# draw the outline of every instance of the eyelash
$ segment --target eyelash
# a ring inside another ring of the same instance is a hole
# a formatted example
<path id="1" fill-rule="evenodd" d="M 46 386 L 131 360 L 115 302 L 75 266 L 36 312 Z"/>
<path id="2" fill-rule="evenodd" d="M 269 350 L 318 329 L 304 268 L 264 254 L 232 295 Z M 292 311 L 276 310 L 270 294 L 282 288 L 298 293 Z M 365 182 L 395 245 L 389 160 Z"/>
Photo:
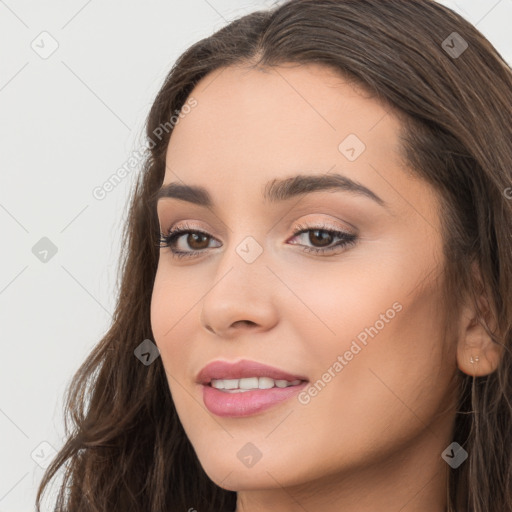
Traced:
<path id="1" fill-rule="evenodd" d="M 348 247 L 354 245 L 357 240 L 357 235 L 337 230 L 331 229 L 325 225 L 310 226 L 304 225 L 298 225 L 293 233 L 292 238 L 298 235 L 312 231 L 323 231 L 335 237 L 341 238 L 341 240 L 333 246 L 328 248 L 318 248 L 305 246 L 301 249 L 305 252 L 317 254 L 325 254 L 330 253 L 341 247 Z M 169 230 L 168 234 L 160 233 L 159 244 L 161 248 L 169 248 L 173 257 L 178 258 L 183 258 L 194 257 L 203 252 L 206 250 L 176 251 L 172 247 L 176 240 L 185 234 L 200 234 L 209 238 L 213 238 L 207 233 L 201 230 L 195 229 L 184 222 L 180 228 L 176 228 Z"/>

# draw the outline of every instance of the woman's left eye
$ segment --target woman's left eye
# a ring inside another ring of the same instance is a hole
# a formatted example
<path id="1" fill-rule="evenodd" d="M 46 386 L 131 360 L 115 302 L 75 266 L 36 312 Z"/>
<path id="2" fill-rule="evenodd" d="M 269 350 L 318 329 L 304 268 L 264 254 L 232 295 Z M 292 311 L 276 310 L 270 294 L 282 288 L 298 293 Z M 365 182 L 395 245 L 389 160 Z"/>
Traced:
<path id="1" fill-rule="evenodd" d="M 303 251 L 318 254 L 322 254 L 331 253 L 340 248 L 345 248 L 354 245 L 358 239 L 356 234 L 343 231 L 336 229 L 329 229 L 329 227 L 324 225 L 320 226 L 300 226 L 299 224 L 294 232 L 292 239 L 300 235 L 309 233 L 309 236 L 305 238 L 311 243 L 319 243 L 321 247 L 313 247 L 303 246 Z M 331 245 L 336 237 L 340 240 L 333 245 Z M 337 251 L 338 255 L 341 251 Z"/>
<path id="2" fill-rule="evenodd" d="M 179 228 L 172 228 L 166 236 L 161 232 L 159 242 L 161 248 L 169 247 L 172 255 L 177 258 L 192 257 L 204 252 L 208 247 L 210 239 L 216 240 L 205 232 L 200 230 L 194 229 L 187 225 L 183 225 Z M 329 229 L 326 225 L 318 226 L 306 226 L 298 225 L 293 234 L 292 239 L 304 234 L 309 233 L 307 240 L 313 244 L 320 244 L 316 247 L 303 246 L 303 251 L 316 254 L 322 254 L 331 253 L 337 249 L 347 247 L 355 244 L 357 240 L 357 234 L 346 232 L 335 229 Z M 183 243 L 193 248 L 190 251 L 182 248 L 177 248 L 180 244 L 180 239 L 186 236 Z M 336 244 L 331 245 L 336 238 L 340 239 Z M 294 242 L 291 243 L 294 245 L 301 245 Z"/>

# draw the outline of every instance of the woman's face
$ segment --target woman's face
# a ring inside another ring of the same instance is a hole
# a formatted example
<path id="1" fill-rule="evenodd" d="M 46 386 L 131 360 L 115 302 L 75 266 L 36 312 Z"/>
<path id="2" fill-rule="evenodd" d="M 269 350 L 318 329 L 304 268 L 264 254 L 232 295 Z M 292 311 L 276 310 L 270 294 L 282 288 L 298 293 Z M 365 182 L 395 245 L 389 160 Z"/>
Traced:
<path id="1" fill-rule="evenodd" d="M 198 103 L 181 116 L 169 142 L 164 182 L 205 188 L 212 201 L 209 207 L 194 202 L 200 195 L 161 198 L 157 207 L 161 231 L 165 234 L 173 227 L 205 232 L 207 236 L 183 234 L 174 241 L 173 249 L 183 252 L 197 251 L 193 257 L 177 258 L 168 246 L 161 249 L 151 305 L 152 328 L 179 417 L 206 473 L 215 483 L 229 490 L 282 488 L 342 476 L 353 478 L 385 461 L 390 475 L 402 468 L 426 485 L 425 471 L 439 469 L 441 451 L 449 444 L 453 416 L 442 412 L 452 405 L 456 359 L 455 345 L 443 338 L 440 283 L 443 260 L 436 194 L 426 182 L 412 178 L 399 159 L 398 121 L 373 99 L 365 96 L 327 68 L 313 65 L 258 70 L 227 67 L 204 78 L 190 94 Z M 237 362 L 241 359 L 256 361 L 309 381 L 293 389 L 251 392 L 285 399 L 259 410 L 255 399 L 209 387 L 206 407 L 197 373 L 211 361 Z M 329 189 L 310 181 L 274 194 L 295 177 L 331 178 Z M 332 230 L 356 236 L 343 248 Z M 350 190 L 346 183 L 359 183 L 361 190 Z"/>

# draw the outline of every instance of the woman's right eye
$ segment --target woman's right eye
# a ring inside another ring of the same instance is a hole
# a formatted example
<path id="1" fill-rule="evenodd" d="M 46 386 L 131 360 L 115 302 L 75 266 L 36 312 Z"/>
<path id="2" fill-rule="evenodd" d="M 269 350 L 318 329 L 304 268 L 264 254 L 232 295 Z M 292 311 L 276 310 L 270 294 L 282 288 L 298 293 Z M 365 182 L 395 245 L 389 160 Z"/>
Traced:
<path id="1" fill-rule="evenodd" d="M 169 247 L 173 256 L 179 258 L 195 256 L 207 249 L 209 244 L 204 242 L 210 239 L 215 240 L 207 233 L 197 229 L 193 229 L 187 225 L 183 225 L 179 228 L 171 229 L 167 235 L 161 233 L 159 242 L 161 248 Z M 184 240 L 185 244 L 192 248 L 192 250 L 185 250 L 175 247 L 179 246 L 180 238 L 184 237 L 184 235 L 188 235 Z"/>

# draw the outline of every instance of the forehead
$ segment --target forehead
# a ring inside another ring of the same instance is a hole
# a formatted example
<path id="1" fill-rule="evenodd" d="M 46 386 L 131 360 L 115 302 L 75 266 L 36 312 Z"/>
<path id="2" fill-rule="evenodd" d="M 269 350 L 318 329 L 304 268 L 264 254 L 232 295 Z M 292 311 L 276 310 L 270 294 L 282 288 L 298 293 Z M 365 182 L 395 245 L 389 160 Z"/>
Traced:
<path id="1" fill-rule="evenodd" d="M 188 96 L 195 99 L 197 105 L 181 117 L 172 134 L 167 151 L 164 184 L 178 180 L 190 183 L 211 185 L 240 183 L 257 186 L 274 178 L 295 174 L 298 169 L 323 172 L 333 169 L 361 182 L 375 172 L 369 164 L 385 162 L 387 167 L 399 165 L 398 120 L 374 98 L 331 69 L 320 65 L 296 65 L 272 68 L 252 69 L 245 67 L 228 67 L 217 70 L 203 78 Z M 361 155 L 351 161 L 344 152 L 347 140 Z"/>

